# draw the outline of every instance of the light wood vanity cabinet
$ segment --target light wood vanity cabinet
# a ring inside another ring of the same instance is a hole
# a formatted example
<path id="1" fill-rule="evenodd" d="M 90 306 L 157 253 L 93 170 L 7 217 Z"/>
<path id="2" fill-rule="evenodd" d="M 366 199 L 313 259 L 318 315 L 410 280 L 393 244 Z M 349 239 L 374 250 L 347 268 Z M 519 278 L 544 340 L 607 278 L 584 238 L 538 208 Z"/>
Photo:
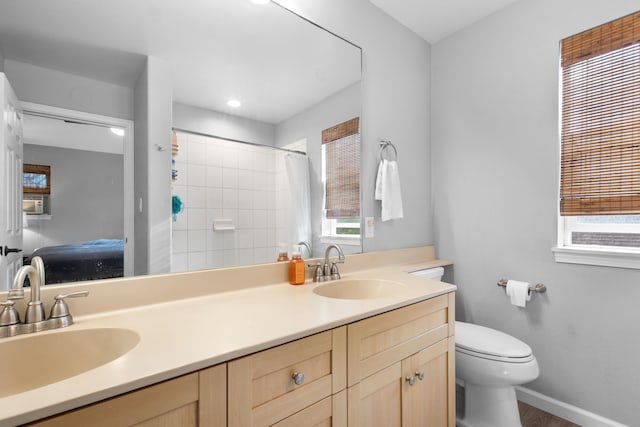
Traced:
<path id="1" fill-rule="evenodd" d="M 157 427 L 226 426 L 226 364 L 221 364 L 201 371 L 183 376 L 135 391 L 30 424 L 30 426 L 47 427 L 113 427 L 120 426 Z"/>
<path id="2" fill-rule="evenodd" d="M 455 427 L 454 314 L 454 294 L 450 293 L 236 359 L 220 365 L 119 396 L 31 424 L 45 427 L 106 426 L 182 427 L 197 426 L 221 426 L 238 427 L 261 426 L 291 427 L 310 426 L 354 427 L 359 426 L 404 426 Z"/>
<path id="3" fill-rule="evenodd" d="M 346 425 L 346 393 L 338 394 L 346 388 L 346 326 L 338 328 L 301 339 L 235 360 L 228 363 L 228 386 L 229 400 L 228 427 L 324 425 L 338 426 Z"/>
<path id="4" fill-rule="evenodd" d="M 455 426 L 455 351 L 453 334 L 454 324 L 453 309 L 454 305 L 453 294 L 441 296 L 348 325 L 348 426 L 432 426 L 436 427 Z"/>

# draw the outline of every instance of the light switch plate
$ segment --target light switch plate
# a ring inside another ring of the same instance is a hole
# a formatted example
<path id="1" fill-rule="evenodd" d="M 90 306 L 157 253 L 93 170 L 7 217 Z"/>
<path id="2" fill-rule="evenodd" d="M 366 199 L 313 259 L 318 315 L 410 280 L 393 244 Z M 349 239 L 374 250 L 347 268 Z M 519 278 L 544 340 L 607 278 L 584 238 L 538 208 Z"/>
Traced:
<path id="1" fill-rule="evenodd" d="M 365 220 L 365 238 L 373 238 L 374 236 L 375 222 L 374 217 L 366 217 Z"/>

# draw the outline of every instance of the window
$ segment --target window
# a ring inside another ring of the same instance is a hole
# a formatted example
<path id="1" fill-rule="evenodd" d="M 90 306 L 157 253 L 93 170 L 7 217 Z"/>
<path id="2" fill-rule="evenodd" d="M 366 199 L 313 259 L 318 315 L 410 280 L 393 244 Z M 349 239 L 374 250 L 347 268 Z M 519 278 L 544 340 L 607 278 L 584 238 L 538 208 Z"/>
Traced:
<path id="1" fill-rule="evenodd" d="M 50 215 L 50 202 L 51 182 L 50 165 L 23 164 L 23 212 L 32 216 L 37 216 L 41 218 Z"/>
<path id="2" fill-rule="evenodd" d="M 24 164 L 23 167 L 23 193 L 50 194 L 50 166 L 46 165 Z"/>
<path id="3" fill-rule="evenodd" d="M 322 179 L 325 191 L 322 233 L 324 237 L 340 238 L 341 242 L 360 239 L 360 145 L 359 118 L 355 118 L 322 131 Z"/>
<path id="4" fill-rule="evenodd" d="M 561 45 L 561 66 L 562 78 L 561 101 L 561 169 L 558 246 L 555 250 L 557 261 L 640 268 L 640 11 L 562 40 Z M 580 252 L 586 253 L 588 258 L 581 258 Z"/>

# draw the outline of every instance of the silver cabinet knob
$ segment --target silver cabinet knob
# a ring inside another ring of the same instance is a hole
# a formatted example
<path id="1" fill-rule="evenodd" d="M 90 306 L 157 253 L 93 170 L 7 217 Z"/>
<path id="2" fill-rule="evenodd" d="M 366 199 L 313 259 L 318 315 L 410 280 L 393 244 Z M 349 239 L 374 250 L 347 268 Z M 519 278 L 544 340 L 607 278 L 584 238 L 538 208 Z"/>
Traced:
<path id="1" fill-rule="evenodd" d="M 300 372 L 293 372 L 292 376 L 293 382 L 297 385 L 301 385 L 304 381 L 304 373 Z"/>
<path id="2" fill-rule="evenodd" d="M 411 386 L 415 384 L 415 375 L 411 376 L 412 377 L 407 376 L 405 377 L 405 381 L 409 383 Z"/>
<path id="3" fill-rule="evenodd" d="M 424 372 L 422 371 L 417 371 L 416 370 L 415 375 L 420 381 L 424 380 Z"/>

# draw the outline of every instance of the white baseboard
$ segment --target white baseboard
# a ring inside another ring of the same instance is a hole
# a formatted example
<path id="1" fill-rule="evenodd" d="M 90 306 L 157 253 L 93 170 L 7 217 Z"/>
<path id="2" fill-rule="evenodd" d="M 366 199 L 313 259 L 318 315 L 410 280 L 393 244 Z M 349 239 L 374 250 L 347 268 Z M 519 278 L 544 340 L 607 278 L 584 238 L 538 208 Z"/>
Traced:
<path id="1" fill-rule="evenodd" d="M 567 420 L 584 427 L 628 427 L 627 425 L 611 420 L 569 404 L 555 399 L 522 386 L 516 386 L 516 393 L 518 400 L 549 413 Z"/>

